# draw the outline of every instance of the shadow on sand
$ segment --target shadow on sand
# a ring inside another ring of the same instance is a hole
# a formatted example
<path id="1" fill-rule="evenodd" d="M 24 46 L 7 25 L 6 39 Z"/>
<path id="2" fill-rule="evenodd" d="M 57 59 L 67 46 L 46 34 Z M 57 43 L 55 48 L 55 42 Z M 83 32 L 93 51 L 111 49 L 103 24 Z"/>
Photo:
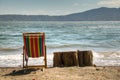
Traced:
<path id="1" fill-rule="evenodd" d="M 2 76 L 16 76 L 20 75 L 31 74 L 29 73 L 34 72 L 40 69 L 36 69 L 32 68 L 31 69 L 27 69 L 17 70 L 19 71 L 14 70 L 10 73 L 9 73 Z"/>

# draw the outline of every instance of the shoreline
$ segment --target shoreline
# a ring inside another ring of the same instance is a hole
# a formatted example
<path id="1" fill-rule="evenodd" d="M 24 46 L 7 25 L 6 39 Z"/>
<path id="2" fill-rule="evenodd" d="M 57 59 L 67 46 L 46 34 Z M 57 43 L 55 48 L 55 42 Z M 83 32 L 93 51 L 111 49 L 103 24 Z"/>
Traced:
<path id="1" fill-rule="evenodd" d="M 120 66 L 120 51 L 107 52 L 103 51 L 105 52 L 98 52 L 92 51 L 93 53 L 93 57 L 94 55 L 93 60 L 93 64 L 95 64 L 97 66 Z M 22 57 L 23 59 L 21 52 L 20 54 L 16 53 L 16 50 L 14 53 L 10 52 L 5 52 L 3 53 L 5 54 L 1 53 L 0 58 L 0 64 L 1 62 L 0 67 L 22 67 Z M 48 52 L 47 57 L 47 62 L 49 67 L 52 67 L 53 65 L 53 54 Z M 30 64 L 32 64 L 35 62 L 32 60 L 30 60 Z M 39 60 L 36 60 L 36 63 L 39 63 Z M 42 61 L 41 59 L 40 61 Z"/>
<path id="2" fill-rule="evenodd" d="M 116 62 L 114 63 L 117 63 L 118 65 L 119 66 L 111 65 L 113 66 L 108 65 L 108 66 L 105 65 L 106 63 L 115 64 L 110 62 L 112 61 L 109 59 L 106 59 L 107 61 L 104 62 L 102 62 L 102 60 L 107 57 L 112 53 L 114 53 L 111 55 L 117 54 L 115 55 L 115 59 L 117 59 L 116 55 L 117 56 L 118 55 L 120 56 L 119 51 L 118 53 L 116 52 L 103 52 L 101 53 L 93 51 L 94 55 L 94 62 L 96 63 L 92 63 L 96 65 L 97 66 L 91 66 L 79 67 L 75 66 L 71 67 L 54 67 L 50 66 L 52 65 L 52 57 L 51 54 L 48 54 L 48 59 L 50 59 L 51 61 L 48 60 L 48 63 L 51 64 L 46 70 L 45 68 L 43 72 L 42 73 L 41 69 L 35 69 L 33 68 L 29 70 L 26 70 L 29 72 L 25 73 L 24 72 L 24 71 L 22 67 L 23 66 L 11 67 L 0 67 L 0 80 L 42 80 L 40 79 L 45 80 L 119 80 L 120 76 L 120 57 L 117 58 L 119 59 L 118 63 Z M 1 55 L 4 56 L 3 59 L 5 58 L 5 62 L 7 60 L 11 63 L 12 60 L 10 61 L 11 58 L 10 57 L 6 58 L 6 55 Z M 22 56 L 19 60 L 18 57 L 15 61 L 17 61 L 21 63 L 22 63 Z M 101 61 L 103 64 L 101 64 L 101 66 L 95 64 L 99 63 L 100 65 Z M 105 54 L 104 58 L 102 59 L 101 58 L 103 54 Z M 14 55 L 13 60 L 15 56 L 16 55 Z M 4 62 L 3 60 L 1 63 Z M 108 63 L 108 60 L 110 60 L 109 61 Z M 114 59 L 112 60 L 114 61 Z M 14 60 L 12 61 L 14 62 Z M 15 62 L 14 64 L 16 64 Z"/>

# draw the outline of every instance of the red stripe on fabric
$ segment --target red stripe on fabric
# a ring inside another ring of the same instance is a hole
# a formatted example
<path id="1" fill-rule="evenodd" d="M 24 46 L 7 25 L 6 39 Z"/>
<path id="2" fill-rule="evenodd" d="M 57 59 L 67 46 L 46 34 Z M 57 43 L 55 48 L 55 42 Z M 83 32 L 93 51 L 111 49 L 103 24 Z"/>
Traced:
<path id="1" fill-rule="evenodd" d="M 36 56 L 34 57 L 39 57 L 38 53 L 39 55 L 38 50 L 38 38 L 39 40 L 38 36 L 35 36 L 34 40 L 35 39 L 34 43 L 35 41 L 34 45 L 35 43 L 35 52 Z"/>
<path id="2" fill-rule="evenodd" d="M 34 43 L 33 38 L 34 37 L 30 36 L 30 40 L 31 46 L 30 44 L 31 47 L 31 51 L 33 59 L 35 57 L 34 52 Z"/>

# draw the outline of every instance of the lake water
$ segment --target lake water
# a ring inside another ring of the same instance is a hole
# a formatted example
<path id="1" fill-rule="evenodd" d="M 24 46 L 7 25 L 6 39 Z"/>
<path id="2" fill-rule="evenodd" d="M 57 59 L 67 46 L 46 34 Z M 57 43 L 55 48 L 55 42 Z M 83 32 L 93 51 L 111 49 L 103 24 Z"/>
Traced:
<path id="1" fill-rule="evenodd" d="M 39 21 L 10 21 L 6 22 L 4 21 L 0 21 L 0 67 L 11 67 L 22 66 L 22 54 L 23 38 L 22 33 L 27 32 L 45 32 L 46 46 L 47 46 L 48 64 L 50 66 L 52 66 L 53 62 L 52 60 L 53 58 L 53 52 L 60 51 L 67 51 L 86 50 L 92 50 L 93 52 L 94 58 L 94 62 L 96 65 L 103 66 L 120 66 L 120 21 L 83 21 L 75 22 L 77 21 L 65 22 L 60 21 L 62 22 L 53 21 L 55 22 L 49 21 L 50 22 L 46 21 L 45 22 Z M 30 64 L 34 63 L 31 59 L 31 61 Z M 100 52 L 104 52 L 105 53 L 100 53 Z M 38 62 L 36 59 L 36 63 Z"/>

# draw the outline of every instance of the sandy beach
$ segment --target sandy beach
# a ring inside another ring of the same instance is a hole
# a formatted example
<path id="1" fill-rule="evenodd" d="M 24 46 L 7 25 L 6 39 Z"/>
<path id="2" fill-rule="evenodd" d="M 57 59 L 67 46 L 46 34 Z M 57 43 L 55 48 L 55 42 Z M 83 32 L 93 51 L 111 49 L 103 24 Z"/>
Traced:
<path id="1" fill-rule="evenodd" d="M 119 80 L 120 78 L 120 67 L 53 67 L 55 68 L 50 68 L 44 69 L 42 72 L 41 69 L 29 69 L 26 71 L 21 68 L 0 68 L 0 80 Z"/>

